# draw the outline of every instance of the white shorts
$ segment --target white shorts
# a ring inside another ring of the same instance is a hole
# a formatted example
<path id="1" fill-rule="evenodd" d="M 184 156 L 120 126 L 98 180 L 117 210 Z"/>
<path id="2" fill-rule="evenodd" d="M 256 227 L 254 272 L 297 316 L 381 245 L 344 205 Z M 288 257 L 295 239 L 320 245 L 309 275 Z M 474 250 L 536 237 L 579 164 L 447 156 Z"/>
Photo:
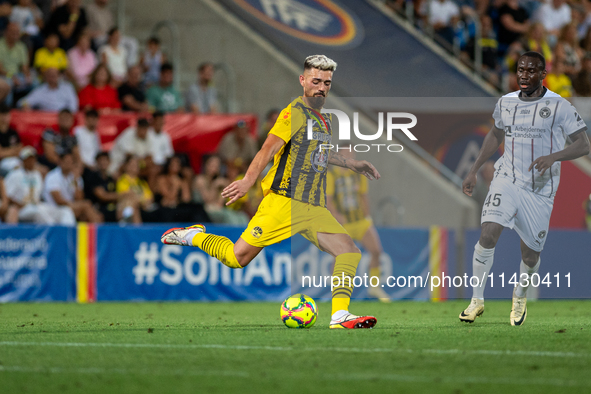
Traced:
<path id="1" fill-rule="evenodd" d="M 482 210 L 481 223 L 494 222 L 511 229 L 515 229 L 523 242 L 534 251 L 541 252 L 546 241 L 550 218 L 553 207 L 553 199 L 536 194 L 513 184 L 511 179 L 503 177 L 497 177 L 492 182 Z"/>

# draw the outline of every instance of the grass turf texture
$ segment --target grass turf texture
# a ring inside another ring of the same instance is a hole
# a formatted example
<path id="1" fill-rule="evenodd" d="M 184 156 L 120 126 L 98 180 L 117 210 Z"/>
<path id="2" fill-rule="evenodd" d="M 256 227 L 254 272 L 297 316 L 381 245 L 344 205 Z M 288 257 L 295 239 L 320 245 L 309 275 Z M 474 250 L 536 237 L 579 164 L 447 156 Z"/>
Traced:
<path id="1" fill-rule="evenodd" d="M 511 327 L 509 321 L 510 301 L 487 301 L 484 315 L 473 324 L 461 323 L 457 316 L 469 301 L 438 303 L 400 302 L 385 305 L 373 302 L 353 302 L 351 311 L 377 315 L 379 324 L 372 330 L 328 330 L 330 304 L 319 303 L 319 319 L 312 329 L 287 329 L 279 319 L 280 303 L 103 303 L 86 305 L 74 304 L 0 304 L 0 392 L 5 393 L 177 393 L 196 393 L 338 392 L 457 393 L 496 393 L 506 390 L 523 393 L 591 392 L 591 301 L 541 301 L 528 303 L 528 317 L 523 327 Z"/>

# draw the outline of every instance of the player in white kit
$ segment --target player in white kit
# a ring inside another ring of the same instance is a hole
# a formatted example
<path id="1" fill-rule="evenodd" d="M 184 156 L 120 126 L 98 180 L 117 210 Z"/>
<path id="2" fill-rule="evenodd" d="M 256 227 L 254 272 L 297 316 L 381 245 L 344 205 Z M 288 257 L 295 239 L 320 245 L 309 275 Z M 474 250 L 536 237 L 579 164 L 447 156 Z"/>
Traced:
<path id="1" fill-rule="evenodd" d="M 463 192 L 471 197 L 476 181 L 476 174 L 480 168 L 505 141 L 504 154 L 495 164 L 495 175 L 484 204 L 481 219 L 481 234 L 473 255 L 473 275 L 479 277 L 481 283 L 473 289 L 473 297 L 470 304 L 459 316 L 460 320 L 471 323 L 484 312 L 483 292 L 486 285 L 486 280 L 493 263 L 494 249 L 504 227 L 515 229 L 521 239 L 520 281 L 513 291 L 513 304 L 510 316 L 510 325 L 522 325 L 527 315 L 526 292 L 532 275 L 538 272 L 541 252 L 546 239 L 554 199 L 560 176 L 560 161 L 576 159 L 589 153 L 589 140 L 585 132 L 587 128 L 575 107 L 555 93 L 542 86 L 546 74 L 544 57 L 536 52 L 527 52 L 518 59 L 517 75 L 520 91 L 509 93 L 498 100 L 493 114 L 494 125 L 485 138 L 477 159 L 463 183 Z M 565 148 L 566 137 L 573 142 Z"/>

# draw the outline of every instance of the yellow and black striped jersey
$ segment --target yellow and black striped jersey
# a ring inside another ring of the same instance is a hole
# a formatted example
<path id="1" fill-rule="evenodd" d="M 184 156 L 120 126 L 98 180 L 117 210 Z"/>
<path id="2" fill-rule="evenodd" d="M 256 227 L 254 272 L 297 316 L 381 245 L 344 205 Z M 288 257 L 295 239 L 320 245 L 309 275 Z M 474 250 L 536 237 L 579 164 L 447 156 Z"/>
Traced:
<path id="1" fill-rule="evenodd" d="M 337 211 L 343 215 L 349 223 L 361 220 L 365 218 L 364 208 L 362 204 L 362 196 L 367 193 L 368 187 L 367 177 L 350 170 L 335 166 L 331 166 L 327 174 L 327 182 L 326 195 L 333 198 Z"/>
<path id="2" fill-rule="evenodd" d="M 280 151 L 275 155 L 273 166 L 262 182 L 263 194 L 267 195 L 270 191 L 303 202 L 322 207 L 326 207 L 326 175 L 328 163 L 329 150 L 320 145 L 331 143 L 332 129 L 332 118 L 330 114 L 323 114 L 305 104 L 304 100 L 300 97 L 295 100 L 281 112 L 274 126 L 269 132 L 283 139 L 286 143 Z M 307 126 L 308 119 L 312 119 L 312 139 L 308 139 Z"/>

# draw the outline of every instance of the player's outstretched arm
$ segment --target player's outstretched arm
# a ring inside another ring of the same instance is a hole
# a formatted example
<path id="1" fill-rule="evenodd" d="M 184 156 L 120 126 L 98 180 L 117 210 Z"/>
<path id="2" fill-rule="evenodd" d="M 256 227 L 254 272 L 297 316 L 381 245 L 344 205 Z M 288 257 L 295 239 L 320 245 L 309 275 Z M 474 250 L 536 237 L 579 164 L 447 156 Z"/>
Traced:
<path id="1" fill-rule="evenodd" d="M 572 142 L 569 146 L 562 150 L 546 156 L 542 156 L 533 161 L 528 170 L 531 171 L 533 167 L 543 175 L 556 161 L 561 161 L 572 160 L 589 154 L 590 150 L 590 143 L 585 131 L 583 130 L 570 136 Z"/>
<path id="2" fill-rule="evenodd" d="M 357 160 L 350 158 L 345 157 L 336 152 L 331 150 L 329 153 L 330 154 L 328 162 L 330 164 L 336 165 L 341 167 L 350 169 L 355 172 L 359 173 L 365 176 L 370 180 L 379 179 L 381 176 L 375 167 L 369 162 L 364 160 Z"/>
<path id="3" fill-rule="evenodd" d="M 471 196 L 477 180 L 476 174 L 477 174 L 481 166 L 498 150 L 504 139 L 504 131 L 495 126 L 494 125 L 485 137 L 484 141 L 477 158 L 471 169 L 463 182 L 462 187 L 464 194 Z"/>
<path id="4" fill-rule="evenodd" d="M 230 199 L 225 205 L 230 205 L 245 195 L 252 186 L 253 186 L 261 172 L 277 152 L 285 145 L 285 141 L 279 137 L 273 134 L 269 134 L 260 150 L 256 155 L 249 167 L 243 179 L 233 182 L 222 190 L 221 197 Z"/>

